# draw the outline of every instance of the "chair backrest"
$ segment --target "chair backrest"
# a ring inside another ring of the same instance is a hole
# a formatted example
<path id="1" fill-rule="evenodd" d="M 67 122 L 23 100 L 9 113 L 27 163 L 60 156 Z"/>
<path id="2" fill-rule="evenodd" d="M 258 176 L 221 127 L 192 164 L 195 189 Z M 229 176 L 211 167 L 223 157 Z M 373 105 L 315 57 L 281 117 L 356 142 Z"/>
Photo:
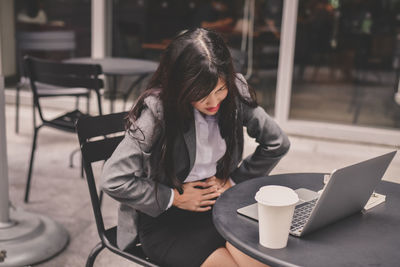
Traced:
<path id="1" fill-rule="evenodd" d="M 45 121 L 40 106 L 39 99 L 42 95 L 39 94 L 36 83 L 40 83 L 55 86 L 62 87 L 63 89 L 82 88 L 90 89 L 95 91 L 98 99 L 98 104 L 99 114 L 102 114 L 102 111 L 100 97 L 100 89 L 104 87 L 104 83 L 98 76 L 103 73 L 101 66 L 97 64 L 85 64 L 65 63 L 39 59 L 28 56 L 24 57 L 24 68 L 30 80 L 30 83 L 34 98 L 34 102 L 38 110 L 40 116 L 43 121 Z"/>
<path id="2" fill-rule="evenodd" d="M 92 117 L 83 117 L 78 120 L 76 126 L 76 131 L 79 139 L 83 160 L 86 177 L 95 218 L 98 232 L 102 241 L 105 242 L 105 231 L 98 193 L 97 192 L 95 179 L 92 167 L 92 163 L 105 160 L 110 157 L 117 146 L 123 138 L 125 131 L 125 126 L 124 119 L 127 115 L 126 111 L 125 112 L 117 113 Z"/>

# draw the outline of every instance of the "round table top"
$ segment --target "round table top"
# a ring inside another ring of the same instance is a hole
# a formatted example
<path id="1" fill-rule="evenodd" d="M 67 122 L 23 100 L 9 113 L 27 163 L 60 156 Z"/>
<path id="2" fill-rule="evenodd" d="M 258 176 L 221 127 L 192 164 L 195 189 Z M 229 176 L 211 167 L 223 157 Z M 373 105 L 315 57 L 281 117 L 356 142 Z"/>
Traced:
<path id="1" fill-rule="evenodd" d="M 111 75 L 138 75 L 151 73 L 156 71 L 159 63 L 154 61 L 141 59 L 127 58 L 110 57 L 102 58 L 97 58 L 83 57 L 81 58 L 72 58 L 65 61 L 65 62 L 72 63 L 98 64 L 101 65 L 104 74 Z"/>
<path id="2" fill-rule="evenodd" d="M 289 235 L 287 247 L 282 249 L 268 249 L 259 244 L 258 222 L 237 213 L 236 209 L 255 203 L 254 196 L 260 187 L 266 185 L 278 185 L 287 186 L 293 189 L 306 188 L 317 191 L 323 188 L 323 173 L 294 173 L 277 175 L 252 179 L 236 185 L 225 192 L 217 201 L 213 208 L 213 221 L 220 234 L 230 243 L 245 253 L 260 261 L 273 266 L 367 266 L 371 265 L 384 266 L 396 266 L 400 260 L 400 255 L 398 251 L 400 244 L 400 233 L 397 228 L 400 221 L 400 185 L 387 182 L 381 182 L 376 189 L 376 192 L 386 194 L 386 202 L 375 207 L 364 214 L 357 213 L 300 238 Z"/>

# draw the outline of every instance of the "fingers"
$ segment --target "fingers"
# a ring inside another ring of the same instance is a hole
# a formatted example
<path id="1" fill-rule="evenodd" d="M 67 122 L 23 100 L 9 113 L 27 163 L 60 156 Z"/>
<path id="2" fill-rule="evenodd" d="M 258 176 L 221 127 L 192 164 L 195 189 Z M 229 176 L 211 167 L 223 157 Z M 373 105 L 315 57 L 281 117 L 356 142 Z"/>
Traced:
<path id="1" fill-rule="evenodd" d="M 207 187 L 209 186 L 207 182 L 200 181 L 196 181 L 194 182 L 189 182 L 184 184 L 184 186 L 187 185 L 185 186 L 196 187 Z"/>
<path id="2" fill-rule="evenodd" d="M 219 182 L 219 181 L 216 176 L 211 176 L 213 177 L 210 177 L 205 180 L 208 184 L 210 186 L 217 184 L 218 186 Z"/>
<path id="3" fill-rule="evenodd" d="M 218 197 L 222 194 L 219 192 L 215 192 L 207 194 L 206 194 L 202 196 L 202 200 L 204 201 L 205 200 L 213 199 Z"/>
<path id="4" fill-rule="evenodd" d="M 206 206 L 208 207 L 198 207 L 193 211 L 200 212 L 204 212 L 210 210 L 211 210 L 211 206 Z"/>
<path id="5" fill-rule="evenodd" d="M 207 179 L 206 180 L 207 184 L 208 182 L 208 186 L 211 186 L 216 185 L 218 188 L 219 189 L 225 186 L 226 182 L 225 180 L 222 180 L 216 177 L 217 176 L 213 176 L 211 177 Z"/>
<path id="6" fill-rule="evenodd" d="M 210 177 L 205 180 L 206 182 L 215 181 L 217 180 L 216 176 L 212 176 Z"/>
<path id="7" fill-rule="evenodd" d="M 204 189 L 200 189 L 202 190 L 202 195 L 208 195 L 212 193 L 218 192 L 219 188 L 219 187 L 215 185 Z"/>
<path id="8" fill-rule="evenodd" d="M 218 182 L 215 180 L 210 180 L 208 181 L 207 182 L 207 187 L 214 186 L 220 186 Z"/>
<path id="9" fill-rule="evenodd" d="M 224 186 L 225 182 L 224 184 L 223 181 L 219 179 L 215 176 L 212 176 L 203 181 L 197 181 L 185 183 L 184 186 L 197 187 L 204 188 L 208 188 L 214 186 L 218 187 L 217 188 L 217 190 Z"/>
<path id="10" fill-rule="evenodd" d="M 211 209 L 211 205 L 212 206 L 214 205 L 216 201 L 214 200 L 204 200 L 200 202 L 198 206 L 194 209 L 194 211 L 201 212 L 207 211 Z"/>
<path id="11" fill-rule="evenodd" d="M 220 189 L 220 185 L 216 184 L 211 185 L 206 182 L 196 181 L 197 182 L 193 182 L 185 183 L 184 186 L 185 192 L 187 188 L 189 190 L 193 188 L 193 189 L 201 191 L 201 194 L 204 195 L 216 192 Z"/>
<path id="12" fill-rule="evenodd" d="M 200 205 L 201 207 L 214 205 L 216 201 L 214 200 L 204 200 L 203 202 L 202 200 Z"/>

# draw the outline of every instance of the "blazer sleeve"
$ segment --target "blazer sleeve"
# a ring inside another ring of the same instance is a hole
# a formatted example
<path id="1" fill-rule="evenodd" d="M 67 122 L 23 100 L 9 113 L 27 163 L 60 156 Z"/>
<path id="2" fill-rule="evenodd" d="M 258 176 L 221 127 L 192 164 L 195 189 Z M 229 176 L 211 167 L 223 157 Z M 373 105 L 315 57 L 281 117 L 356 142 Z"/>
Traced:
<path id="1" fill-rule="evenodd" d="M 244 103 L 240 103 L 240 112 L 242 112 L 243 126 L 247 128 L 247 132 L 250 137 L 255 138 L 258 145 L 255 151 L 243 160 L 239 167 L 231 173 L 231 178 L 237 183 L 252 178 L 266 175 L 273 169 L 282 157 L 286 154 L 289 149 L 290 145 L 289 139 L 274 120 L 267 114 L 263 108 L 259 106 L 255 107 L 250 107 Z M 238 89 L 243 96 L 249 95 L 248 88 L 243 76 L 239 75 Z"/>
<path id="2" fill-rule="evenodd" d="M 103 168 L 101 183 L 102 190 L 110 196 L 120 202 L 149 215 L 155 217 L 159 215 L 166 210 L 171 196 L 171 189 L 167 186 L 160 183 L 156 183 L 148 177 L 149 159 L 151 149 L 159 135 L 159 131 L 154 132 L 156 125 L 156 119 L 155 115 L 149 108 L 145 108 L 142 112 L 141 116 L 135 121 L 139 129 L 129 135 L 128 131 L 125 136 L 112 155 L 106 162 Z"/>

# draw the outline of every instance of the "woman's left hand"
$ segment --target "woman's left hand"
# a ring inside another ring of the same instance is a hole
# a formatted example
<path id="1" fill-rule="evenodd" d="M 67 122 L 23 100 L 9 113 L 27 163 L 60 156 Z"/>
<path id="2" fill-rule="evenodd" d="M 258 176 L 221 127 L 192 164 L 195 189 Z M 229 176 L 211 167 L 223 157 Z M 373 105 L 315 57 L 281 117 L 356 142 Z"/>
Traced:
<path id="1" fill-rule="evenodd" d="M 224 180 L 216 177 L 217 176 L 213 176 L 206 179 L 205 182 L 207 182 L 209 186 L 217 186 L 217 191 L 221 193 L 222 193 L 232 186 L 229 180 L 229 179 Z"/>

